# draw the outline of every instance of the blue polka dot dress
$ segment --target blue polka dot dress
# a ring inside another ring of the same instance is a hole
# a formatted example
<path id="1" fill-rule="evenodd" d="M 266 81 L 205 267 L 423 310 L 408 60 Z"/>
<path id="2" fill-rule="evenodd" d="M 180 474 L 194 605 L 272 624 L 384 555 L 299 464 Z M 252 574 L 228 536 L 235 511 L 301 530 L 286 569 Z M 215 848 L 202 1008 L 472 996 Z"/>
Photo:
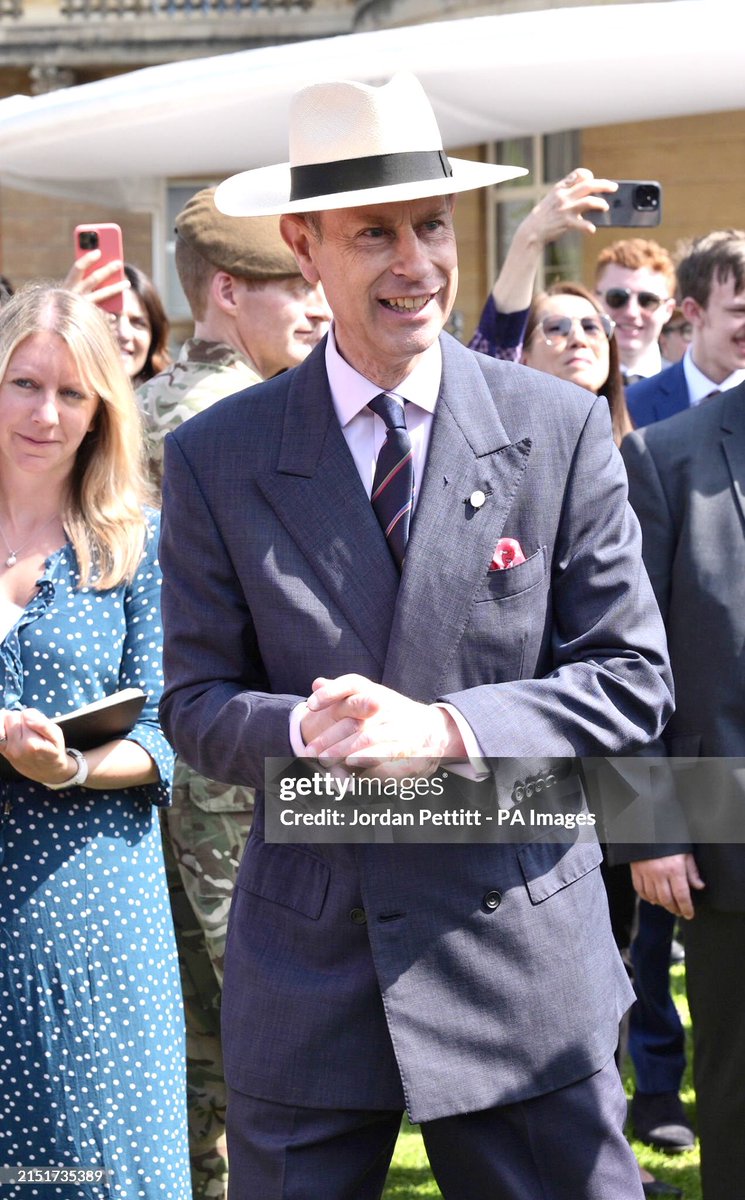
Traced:
<path id="1" fill-rule="evenodd" d="M 149 696 L 141 718 L 129 736 L 148 750 L 160 768 L 159 784 L 105 792 L 79 787 L 54 792 L 30 781 L 0 782 L 0 1166 L 87 1167 L 108 1172 L 108 1183 L 0 1183 L 2 1200 L 56 1197 L 125 1200 L 191 1200 L 186 1122 L 184 1029 L 178 966 L 162 857 L 157 806 L 167 803 L 173 756 L 157 724 L 157 705 L 162 685 L 157 520 L 153 514 L 147 553 L 132 584 L 101 592 L 76 588 L 76 555 L 68 544 L 49 558 L 36 594 L 0 646 L 0 688 L 4 707 L 32 706 L 55 716 L 125 687 L 140 686 Z"/>

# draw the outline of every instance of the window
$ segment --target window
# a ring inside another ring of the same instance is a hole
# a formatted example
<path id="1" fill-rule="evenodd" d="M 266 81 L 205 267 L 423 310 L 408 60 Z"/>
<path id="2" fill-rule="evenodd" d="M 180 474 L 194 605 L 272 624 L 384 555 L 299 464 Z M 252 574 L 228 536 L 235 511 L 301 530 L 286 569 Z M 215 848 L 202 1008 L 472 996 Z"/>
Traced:
<path id="1" fill-rule="evenodd" d="M 516 228 L 550 186 L 580 164 L 580 131 L 567 131 L 551 134 L 517 138 L 495 143 L 493 160 L 502 163 L 525 167 L 529 174 L 497 187 L 494 192 L 494 278 L 500 268 Z M 547 246 L 543 262 L 538 271 L 535 289 L 541 289 L 560 278 L 581 279 L 581 234 L 568 234 Z"/>
<path id="2" fill-rule="evenodd" d="M 189 306 L 180 284 L 175 266 L 175 241 L 174 228 L 176 218 L 188 200 L 198 191 L 220 181 L 210 180 L 204 180 L 188 183 L 168 184 L 166 200 L 166 226 L 164 242 L 165 258 L 165 288 L 164 303 L 170 319 L 174 323 L 192 320 Z"/>

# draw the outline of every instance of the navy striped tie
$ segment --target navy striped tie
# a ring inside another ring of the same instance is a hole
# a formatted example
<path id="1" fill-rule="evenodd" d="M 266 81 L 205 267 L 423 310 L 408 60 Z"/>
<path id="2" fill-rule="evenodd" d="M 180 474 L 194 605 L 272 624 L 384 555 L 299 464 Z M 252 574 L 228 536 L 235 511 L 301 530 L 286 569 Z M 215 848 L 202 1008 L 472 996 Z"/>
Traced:
<path id="1" fill-rule="evenodd" d="M 383 420 L 386 426 L 386 438 L 378 456 L 372 490 L 371 501 L 378 520 L 382 528 L 395 561 L 400 569 L 403 565 L 411 518 L 414 482 L 412 447 L 406 424 L 403 406 L 389 395 L 382 393 L 369 402 L 368 407 Z"/>

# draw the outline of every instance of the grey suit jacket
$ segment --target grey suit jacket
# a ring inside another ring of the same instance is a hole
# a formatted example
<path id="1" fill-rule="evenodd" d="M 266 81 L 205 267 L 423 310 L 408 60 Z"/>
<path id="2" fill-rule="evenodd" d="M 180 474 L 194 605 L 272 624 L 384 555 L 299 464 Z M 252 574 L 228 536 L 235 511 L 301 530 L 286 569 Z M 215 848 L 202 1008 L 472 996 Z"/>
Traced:
<path id="1" fill-rule="evenodd" d="M 671 756 L 740 757 L 745 753 L 745 385 L 740 385 L 696 408 L 626 437 L 622 449 L 629 477 L 630 496 L 643 528 L 643 555 L 666 624 L 676 690 L 676 711 L 665 732 L 665 743 Z M 745 779 L 726 762 L 717 765 L 710 762 L 697 773 L 680 774 L 680 799 L 686 804 L 693 833 L 731 827 L 730 813 L 741 812 L 745 823 Z M 723 909 L 745 910 L 745 846 L 701 843 L 695 850 L 707 887 L 701 901 Z"/>
<path id="2" fill-rule="evenodd" d="M 446 698 L 466 716 L 488 756 L 546 757 L 629 752 L 658 734 L 672 707 L 663 631 L 641 559 L 638 526 L 626 502 L 625 470 L 612 442 L 607 403 L 541 373 L 476 356 L 444 336 L 442 385 L 403 575 L 400 580 L 333 412 L 321 347 L 294 371 L 221 402 L 167 439 L 162 547 L 167 684 L 162 706 L 163 724 L 182 755 L 206 775 L 262 787 L 265 756 L 289 756 L 288 714 L 317 676 L 359 672 L 425 702 Z M 286 846 L 264 842 L 260 796 L 256 824 L 241 865 L 230 921 L 222 1015 L 227 1079 L 237 1090 L 290 1103 L 346 1107 L 406 1107 L 418 1121 L 547 1092 L 594 1071 L 614 1053 L 619 1016 L 632 998 L 610 934 L 596 842 L 574 844 Z M 502 536 L 519 539 L 527 561 L 508 571 L 488 572 L 496 541 Z M 513 767 L 495 771 L 497 794 L 510 795 Z M 488 498 L 476 511 L 466 501 L 476 488 Z"/>

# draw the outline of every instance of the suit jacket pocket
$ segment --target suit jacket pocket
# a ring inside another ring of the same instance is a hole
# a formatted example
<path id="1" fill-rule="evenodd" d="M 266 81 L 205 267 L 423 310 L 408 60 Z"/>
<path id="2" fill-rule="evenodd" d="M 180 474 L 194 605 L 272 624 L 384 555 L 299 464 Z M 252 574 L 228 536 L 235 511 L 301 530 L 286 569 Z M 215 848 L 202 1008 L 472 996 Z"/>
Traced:
<path id="1" fill-rule="evenodd" d="M 268 844 L 258 837 L 253 836 L 248 839 L 236 886 L 249 893 L 292 910 L 317 921 L 323 908 L 329 884 L 330 870 L 326 863 L 297 847 L 277 844 Z"/>
<path id="2" fill-rule="evenodd" d="M 516 566 L 501 570 L 491 570 L 475 597 L 477 603 L 508 598 L 526 591 L 542 581 L 546 572 L 546 547 L 541 547 L 524 562 Z"/>
<path id="3" fill-rule="evenodd" d="M 597 840 L 570 843 L 554 841 L 548 841 L 544 839 L 528 843 L 518 851 L 518 858 L 528 893 L 533 904 L 540 903 L 598 867 L 602 860 L 602 850 Z"/>

